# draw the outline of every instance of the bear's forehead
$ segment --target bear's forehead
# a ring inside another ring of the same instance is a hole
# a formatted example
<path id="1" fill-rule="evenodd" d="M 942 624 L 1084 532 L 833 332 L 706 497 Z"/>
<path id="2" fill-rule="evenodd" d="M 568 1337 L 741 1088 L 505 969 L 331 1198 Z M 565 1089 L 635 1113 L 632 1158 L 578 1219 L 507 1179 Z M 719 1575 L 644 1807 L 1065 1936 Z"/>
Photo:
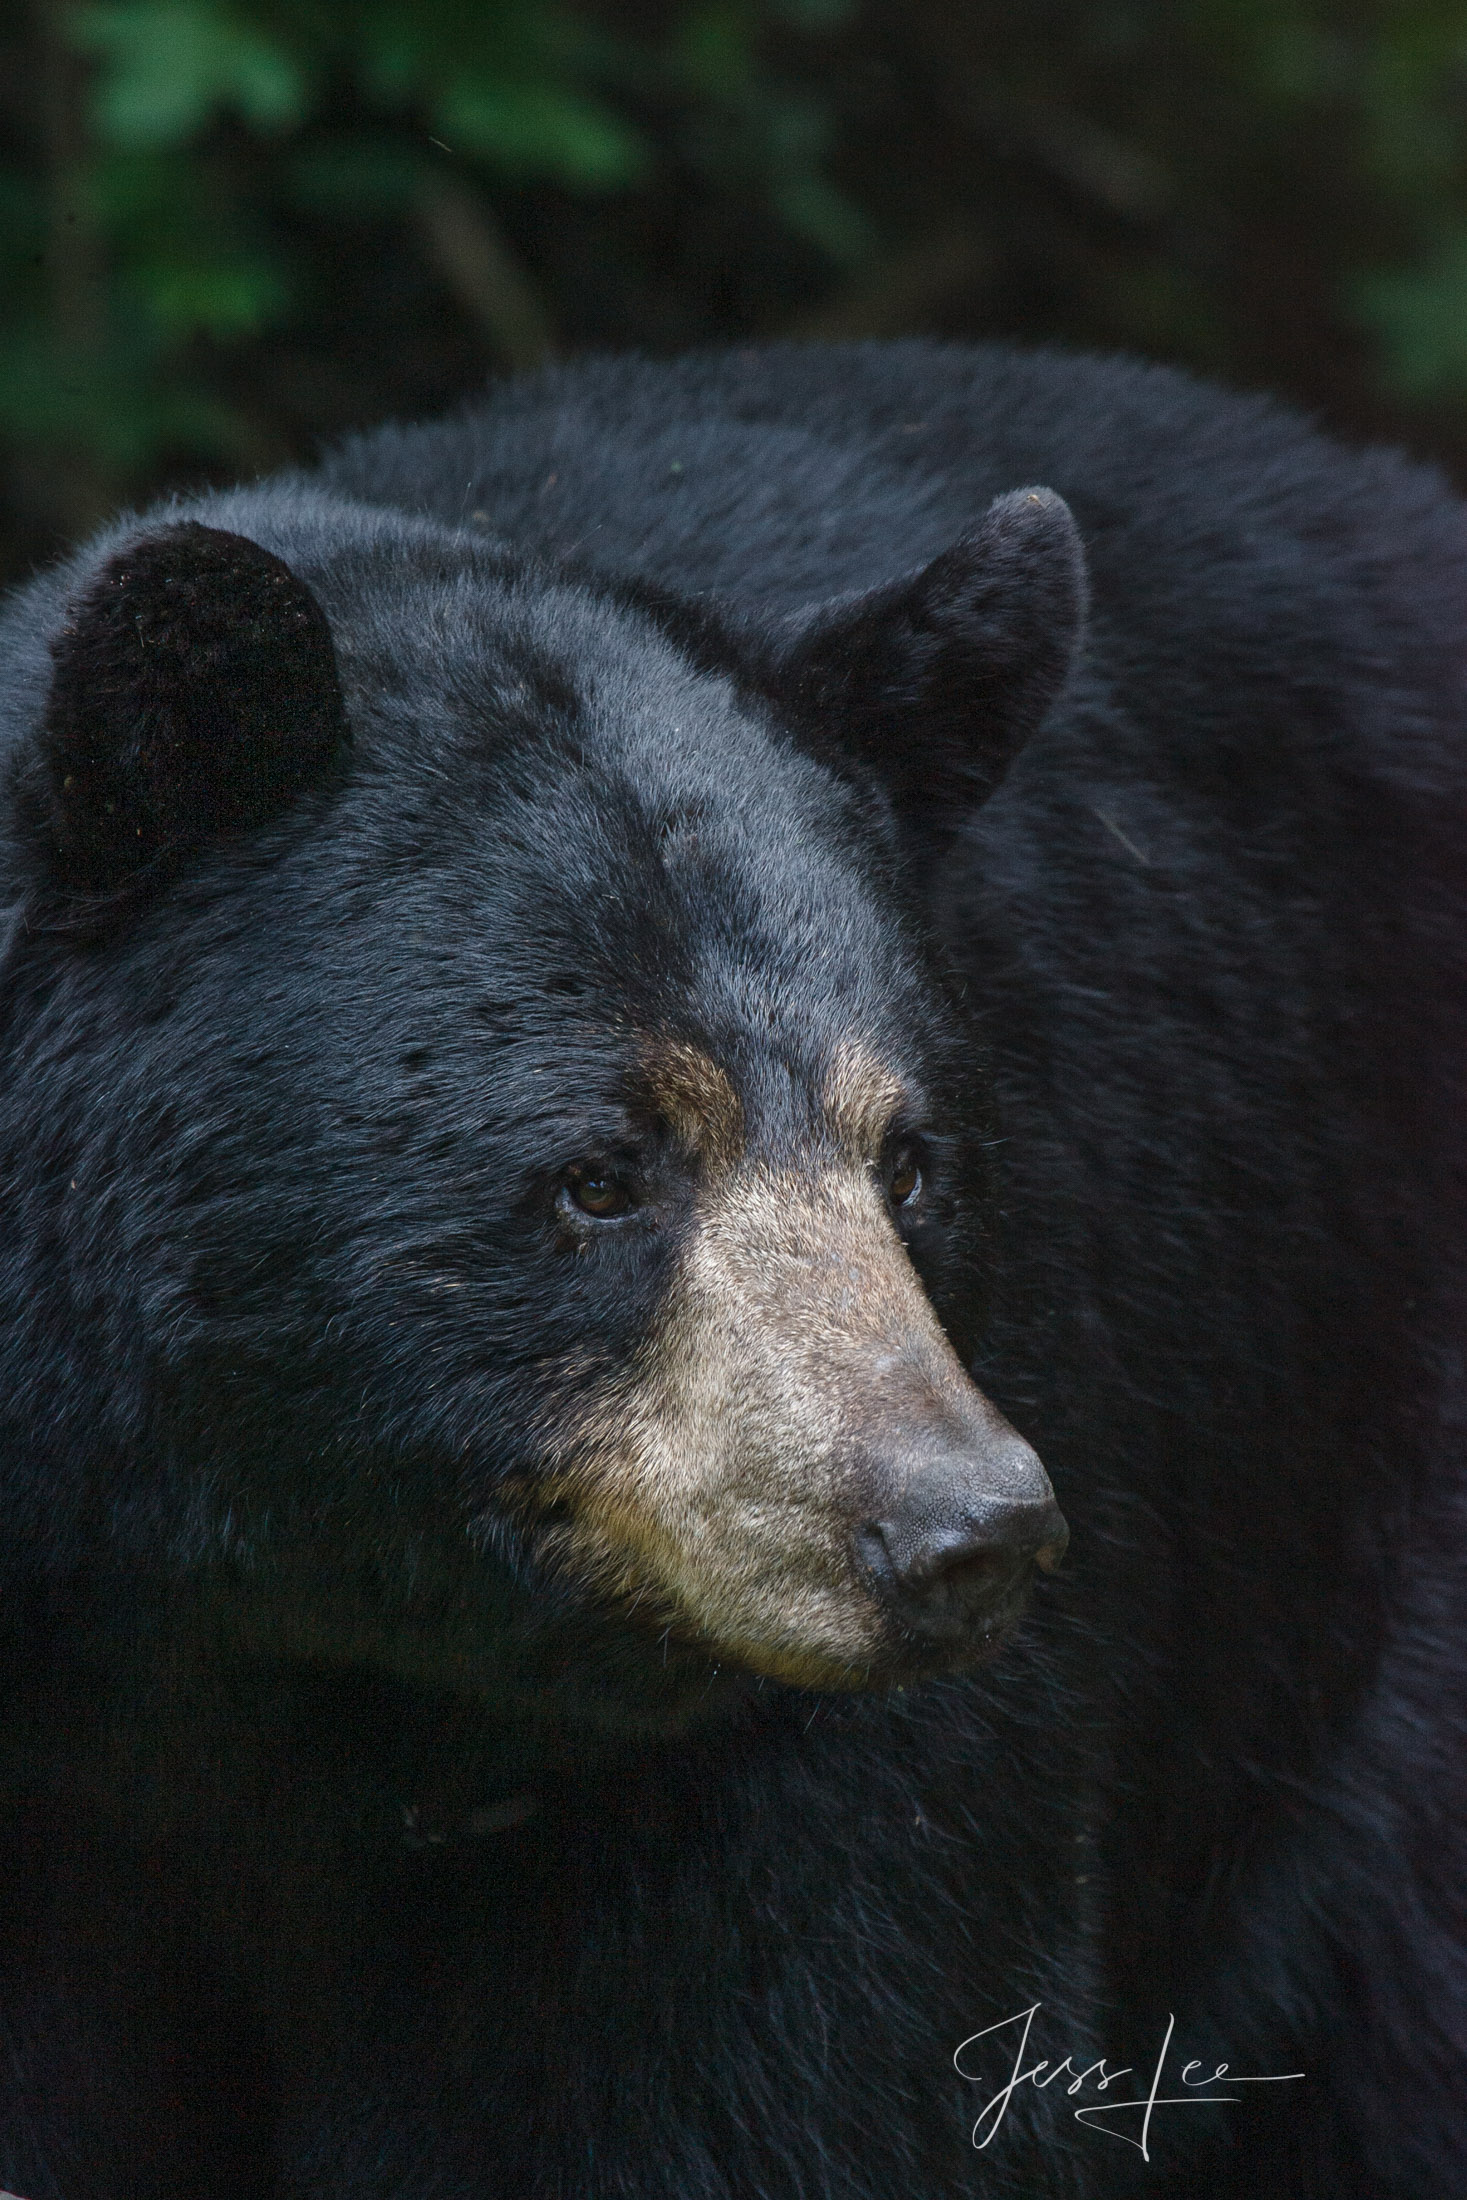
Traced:
<path id="1" fill-rule="evenodd" d="M 814 1040 L 822 1058 L 842 1036 L 877 1038 L 873 1025 L 899 1027 L 922 988 L 912 954 L 835 780 L 729 679 L 697 668 L 644 619 L 572 586 L 518 583 L 444 593 L 432 679 L 414 685 L 410 714 L 371 666 L 348 653 L 350 699 L 365 731 L 366 814 L 376 834 L 399 841 L 409 861 L 394 868 L 438 876 L 443 901 L 469 910 L 464 945 L 518 990 L 581 987 L 641 1028 L 695 1027 L 711 1050 Z M 423 647 L 421 616 L 409 636 L 414 654 Z"/>
<path id="2" fill-rule="evenodd" d="M 619 785 L 593 767 L 568 778 L 558 810 L 559 847 L 524 860 L 495 930 L 531 987 L 569 975 L 591 980 L 605 1016 L 639 1055 L 648 1034 L 677 1033 L 734 1078 L 748 1106 L 782 1108 L 781 1094 L 820 1086 L 833 1060 L 856 1050 L 898 1063 L 912 1060 L 926 1000 L 926 985 L 872 882 L 847 848 L 824 837 L 802 816 L 798 773 L 742 785 L 727 759 L 712 748 L 676 781 L 659 770 L 656 744 L 643 735 Z"/>
<path id="3" fill-rule="evenodd" d="M 817 1095 L 841 1104 L 843 1084 L 916 1085 L 932 1015 L 926 978 L 858 862 L 804 829 L 791 801 L 769 793 L 741 804 L 713 766 L 696 807 L 686 797 L 668 814 L 665 782 L 654 772 L 617 781 L 593 768 L 569 770 L 542 801 L 487 806 L 477 842 L 485 880 L 480 921 L 463 945 L 478 981 L 505 1004 L 498 1035 L 557 1079 L 594 1076 L 593 1057 L 616 1079 L 656 1088 L 667 1112 L 689 1111 L 718 1133 L 726 1083 L 734 1087 L 747 1124 L 798 1131 Z"/>

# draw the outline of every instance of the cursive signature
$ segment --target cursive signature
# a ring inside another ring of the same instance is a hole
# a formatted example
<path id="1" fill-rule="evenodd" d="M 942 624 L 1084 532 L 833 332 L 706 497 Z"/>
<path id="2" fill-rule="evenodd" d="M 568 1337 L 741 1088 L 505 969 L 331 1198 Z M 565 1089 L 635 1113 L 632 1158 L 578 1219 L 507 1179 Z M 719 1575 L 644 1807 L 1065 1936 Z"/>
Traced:
<path id="1" fill-rule="evenodd" d="M 1235 2103 L 1240 2095 L 1202 2090 L 1220 2083 L 1246 2086 L 1297 2081 L 1307 2074 L 1300 2072 L 1248 2076 L 1233 2074 L 1228 2063 L 1219 2063 L 1203 2076 L 1190 2076 L 1204 2067 L 1197 2059 L 1183 2064 L 1177 2082 L 1187 2090 L 1168 2096 L 1160 2090 L 1177 2020 L 1171 2015 L 1145 2095 L 1075 2108 L 1074 2118 L 1137 2147 L 1145 2160 L 1150 2161 L 1149 2144 L 1153 2118 L 1157 2109 Z M 1078 2070 L 1069 2055 L 1056 2064 L 1045 2058 L 1025 2067 L 1030 2032 L 1041 2003 L 971 2034 L 954 2052 L 954 2066 L 962 2077 L 978 2083 L 976 2073 L 964 2067 L 963 2056 L 975 2043 L 1016 2026 L 1021 2027 L 1009 2079 L 984 2106 L 972 2128 L 973 2145 L 981 2150 L 988 2146 L 1001 2127 L 1017 2089 L 1026 2083 L 1041 2091 L 1069 2073 L 1065 2094 L 1074 2099 L 1087 2085 L 1102 2094 L 1119 2079 L 1134 2074 L 1133 2065 L 1111 2069 L 1103 2057 Z M 1139 2113 L 1137 2132 L 1119 2128 L 1120 2119 Z"/>

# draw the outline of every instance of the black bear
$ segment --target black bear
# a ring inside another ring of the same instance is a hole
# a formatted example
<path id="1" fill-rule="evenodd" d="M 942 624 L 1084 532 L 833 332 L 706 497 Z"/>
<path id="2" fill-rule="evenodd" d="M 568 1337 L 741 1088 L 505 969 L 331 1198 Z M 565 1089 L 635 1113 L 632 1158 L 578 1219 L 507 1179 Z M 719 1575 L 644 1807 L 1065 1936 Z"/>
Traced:
<path id="1" fill-rule="evenodd" d="M 1126 363 L 908 344 L 586 364 L 509 386 L 455 421 L 355 442 L 315 472 L 131 517 L 14 597 L 0 627 L 0 1634 L 0 2183 L 31 2200 L 1100 2200 L 1426 2200 L 1467 2188 L 1467 1578 L 1462 1565 L 1464 1070 L 1467 1065 L 1467 516 L 1433 475 L 1386 454 L 1349 456 L 1280 410 Z"/>

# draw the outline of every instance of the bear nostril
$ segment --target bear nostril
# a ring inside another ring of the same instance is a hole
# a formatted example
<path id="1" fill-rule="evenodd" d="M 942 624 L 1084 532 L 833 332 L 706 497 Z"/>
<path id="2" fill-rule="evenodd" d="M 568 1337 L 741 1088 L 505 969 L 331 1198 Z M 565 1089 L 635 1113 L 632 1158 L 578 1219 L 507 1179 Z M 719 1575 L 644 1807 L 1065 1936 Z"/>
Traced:
<path id="1" fill-rule="evenodd" d="M 1015 1560 L 1047 1560 L 1047 1570 L 1053 1570 L 1068 1541 L 1068 1528 L 1053 1498 L 1035 1503 L 993 1503 L 957 1522 L 932 1528 L 915 1536 L 902 1536 L 899 1525 L 883 1532 L 893 1557 L 894 1569 L 906 1587 L 916 1592 L 958 1569 L 978 1566 L 1007 1571 Z"/>
<path id="2" fill-rule="evenodd" d="M 947 1484 L 948 1505 L 939 1509 L 921 1489 L 884 1520 L 867 1522 L 855 1537 L 858 1556 L 876 1591 L 912 1631 L 933 1636 L 951 1636 L 975 1631 L 1010 1615 L 1034 1564 L 1051 1573 L 1061 1560 L 1068 1540 L 1068 1526 L 1051 1494 L 1022 1499 L 972 1500 L 960 1507 L 950 1503 L 955 1493 Z"/>
<path id="3" fill-rule="evenodd" d="M 1065 1554 L 1069 1539 L 1068 1525 L 1056 1506 L 1055 1511 L 1056 1532 L 1036 1549 L 1035 1561 L 1039 1568 L 1048 1575 L 1057 1569 Z"/>

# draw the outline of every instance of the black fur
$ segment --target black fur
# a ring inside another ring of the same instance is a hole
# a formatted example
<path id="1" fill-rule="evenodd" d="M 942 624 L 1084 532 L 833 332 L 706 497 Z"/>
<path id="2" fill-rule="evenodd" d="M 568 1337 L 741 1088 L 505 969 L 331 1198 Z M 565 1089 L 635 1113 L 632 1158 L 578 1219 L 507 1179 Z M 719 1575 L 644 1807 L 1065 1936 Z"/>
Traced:
<path id="1" fill-rule="evenodd" d="M 347 733 L 329 628 L 314 599 L 281 561 L 244 537 L 187 521 L 143 535 L 112 556 L 86 588 L 51 644 L 54 669 L 38 750 L 46 775 L 45 803 L 55 866 L 65 884 L 106 893 L 143 872 L 166 877 L 205 836 L 259 826 L 318 776 Z"/>
<path id="2" fill-rule="evenodd" d="M 765 678 L 789 722 L 884 783 L 918 850 L 928 859 L 944 853 L 969 813 L 988 798 L 1061 691 L 1072 668 L 1083 624 L 1086 586 L 1083 553 L 1071 514 L 1054 492 L 1026 489 L 995 500 L 979 527 L 911 576 L 794 620 L 792 634 L 777 641 Z"/>
<path id="3" fill-rule="evenodd" d="M 8 911 L 0 1026 L 0 1618 L 7 1661 L 0 1917 L 0 2184 L 36 2200 L 572 2200 L 886 2200 L 889 2195 L 1435 2200 L 1467 2180 L 1463 1589 L 1464 513 L 1433 477 L 1383 453 L 1349 457 L 1276 409 L 1125 364 L 907 346 L 589 365 L 511 387 L 459 421 L 364 439 L 320 473 L 126 523 L 14 600 L 0 634 Z M 987 1389 L 1044 1457 L 1072 1526 L 1071 1555 L 999 1665 L 902 1696 L 822 1699 L 736 1675 L 545 1574 L 511 1499 L 583 1387 L 632 1365 L 683 1220 L 572 1251 L 554 1223 L 554 1187 L 581 1156 L 659 1166 L 630 1078 L 644 1030 L 692 1040 L 726 1064 L 770 1153 L 798 1153 L 822 1062 L 856 1036 L 924 1092 L 933 1196 L 910 1247 L 939 1313 Z M 287 719 L 243 676 L 236 761 L 292 730 L 279 776 L 212 775 L 176 691 L 106 621 L 109 571 L 174 572 L 187 545 L 220 663 L 252 666 L 262 616 Z M 1187 2061 L 1303 2081 L 1233 2089 L 1227 2106 L 1157 2109 L 1147 2163 L 1064 2091 L 1025 2086 L 984 2152 L 968 2130 L 1011 2066 L 1010 2034 L 958 2043 L 1039 2002 L 1029 2056 L 1151 2067 L 1174 2014 L 1169 2099 Z M 168 882 L 123 898 L 116 786 Z M 69 621 L 127 664 L 117 708 L 63 640 Z M 189 527 L 259 546 L 238 596 Z M 1062 506 L 999 505 L 1034 481 L 1070 505 L 1089 566 L 1089 620 Z M 153 771 L 138 696 L 183 748 L 182 774 Z M 341 758 L 331 651 L 353 743 Z"/>

